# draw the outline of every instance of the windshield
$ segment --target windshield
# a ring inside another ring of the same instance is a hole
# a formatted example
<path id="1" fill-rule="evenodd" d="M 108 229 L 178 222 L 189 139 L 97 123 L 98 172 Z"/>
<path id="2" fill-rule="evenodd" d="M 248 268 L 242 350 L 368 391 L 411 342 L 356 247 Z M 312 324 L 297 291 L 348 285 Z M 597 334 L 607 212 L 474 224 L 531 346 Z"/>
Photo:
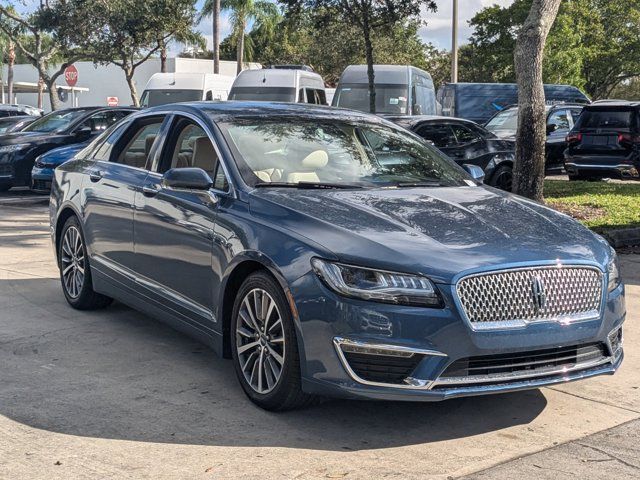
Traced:
<path id="1" fill-rule="evenodd" d="M 202 100 L 203 90 L 168 89 L 166 90 L 144 90 L 141 100 L 141 107 L 148 107 L 183 102 L 198 101 Z"/>
<path id="2" fill-rule="evenodd" d="M 385 85 L 375 84 L 376 100 L 376 113 L 381 114 L 407 114 L 408 98 L 408 85 Z M 364 84 L 349 84 L 341 86 L 336 92 L 334 99 L 334 106 L 368 112 L 370 111 L 368 85 Z"/>
<path id="3" fill-rule="evenodd" d="M 227 123 L 219 124 L 228 143 L 234 152 L 234 157 L 245 182 L 251 186 L 307 186 L 321 183 L 325 187 L 346 188 L 424 186 L 451 186 L 468 185 L 469 178 L 463 170 L 435 149 L 414 138 L 411 134 L 402 130 L 378 124 L 354 123 L 337 120 L 306 119 L 297 117 L 268 121 L 256 118 L 243 118 Z"/>
<path id="4" fill-rule="evenodd" d="M 503 111 L 495 115 L 485 126 L 486 129 L 494 133 L 498 131 L 515 133 L 517 129 L 518 113 L 518 108 L 512 108 Z"/>
<path id="5" fill-rule="evenodd" d="M 79 119 L 92 110 L 84 109 L 80 109 L 78 110 L 69 110 L 52 112 L 39 118 L 25 128 L 22 131 L 45 132 L 61 132 L 67 129 Z"/>
<path id="6" fill-rule="evenodd" d="M 295 88 L 277 87 L 259 87 L 234 87 L 229 94 L 229 100 L 254 101 L 292 102 L 296 102 L 296 92 Z"/>

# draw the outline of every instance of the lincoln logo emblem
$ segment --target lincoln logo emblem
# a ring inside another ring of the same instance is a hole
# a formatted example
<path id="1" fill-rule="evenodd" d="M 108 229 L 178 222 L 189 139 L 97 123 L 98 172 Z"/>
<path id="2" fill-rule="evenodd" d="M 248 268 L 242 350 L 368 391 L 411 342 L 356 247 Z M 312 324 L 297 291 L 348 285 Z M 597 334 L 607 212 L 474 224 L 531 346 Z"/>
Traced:
<path id="1" fill-rule="evenodd" d="M 546 305 L 546 295 L 543 280 L 538 276 L 531 278 L 532 284 L 533 302 L 535 306 L 537 311 L 544 309 Z"/>

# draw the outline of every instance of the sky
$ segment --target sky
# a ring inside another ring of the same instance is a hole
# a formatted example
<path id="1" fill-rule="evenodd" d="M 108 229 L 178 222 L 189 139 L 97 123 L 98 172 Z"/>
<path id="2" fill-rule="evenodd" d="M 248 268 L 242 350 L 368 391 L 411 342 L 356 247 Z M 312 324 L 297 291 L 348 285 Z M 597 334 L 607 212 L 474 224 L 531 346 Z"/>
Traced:
<path id="1" fill-rule="evenodd" d="M 430 42 L 440 49 L 451 49 L 452 0 L 436 0 L 438 9 L 437 13 L 424 12 L 422 17 L 428 24 L 420 29 L 420 35 L 425 42 Z M 467 22 L 482 8 L 496 4 L 503 6 L 511 4 L 514 0 L 458 0 L 458 14 L 459 44 L 465 44 L 472 32 Z M 207 40 L 209 49 L 212 45 L 212 32 L 211 19 L 207 18 L 197 27 Z M 222 38 L 229 34 L 230 26 L 227 14 L 221 15 Z M 198 6 L 205 2 L 200 0 Z"/>

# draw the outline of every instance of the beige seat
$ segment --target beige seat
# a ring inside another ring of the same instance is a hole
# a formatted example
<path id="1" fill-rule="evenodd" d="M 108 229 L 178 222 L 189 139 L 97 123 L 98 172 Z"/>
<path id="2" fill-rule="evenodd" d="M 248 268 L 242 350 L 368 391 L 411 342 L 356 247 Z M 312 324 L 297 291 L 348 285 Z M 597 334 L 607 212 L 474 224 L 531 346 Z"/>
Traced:
<path id="1" fill-rule="evenodd" d="M 282 169 L 276 168 L 268 168 L 262 170 L 254 171 L 255 175 L 263 182 L 277 182 L 281 181 L 282 177 Z"/>
<path id="2" fill-rule="evenodd" d="M 217 154 L 211 142 L 208 137 L 198 137 L 194 140 L 193 149 L 193 154 L 191 166 L 193 167 L 200 168 L 204 170 L 211 175 L 213 175 L 217 161 Z"/>
<path id="3" fill-rule="evenodd" d="M 328 162 L 328 155 L 326 151 L 322 150 L 316 150 L 308 155 L 301 161 L 297 171 L 291 172 L 287 175 L 287 183 L 312 182 L 316 182 L 320 181 L 317 171 L 325 167 Z"/>

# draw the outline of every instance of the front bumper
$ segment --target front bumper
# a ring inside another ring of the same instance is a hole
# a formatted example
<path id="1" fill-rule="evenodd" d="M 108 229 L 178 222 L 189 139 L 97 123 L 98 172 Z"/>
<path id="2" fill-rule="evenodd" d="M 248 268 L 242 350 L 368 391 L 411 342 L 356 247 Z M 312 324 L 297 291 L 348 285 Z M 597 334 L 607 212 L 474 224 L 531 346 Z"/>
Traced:
<path id="1" fill-rule="evenodd" d="M 48 167 L 42 167 L 34 166 L 34 167 L 31 173 L 31 190 L 38 193 L 50 193 L 53 178 L 54 168 Z"/>
<path id="2" fill-rule="evenodd" d="M 338 397 L 386 400 L 437 401 L 451 398 L 522 390 L 614 373 L 623 361 L 622 344 L 614 352 L 607 336 L 620 328 L 625 318 L 624 287 L 620 286 L 609 294 L 600 318 L 571 324 L 547 323 L 530 323 L 527 327 L 490 331 L 473 331 L 457 313 L 455 303 L 446 286 L 438 285 L 447 305 L 442 310 L 379 304 L 338 297 L 324 287 L 311 273 L 297 280 L 290 288 L 296 301 L 299 345 L 304 390 L 310 393 Z M 496 376 L 486 379 L 470 378 L 451 381 L 443 376 L 447 369 L 461 359 L 510 354 L 517 355 L 547 349 L 576 347 L 581 348 L 586 345 L 601 345 L 602 355 L 573 366 L 562 365 L 513 375 Z M 362 359 L 357 348 L 343 349 L 344 345 L 354 345 L 372 349 L 373 354 L 384 355 L 385 351 L 418 352 L 419 358 L 414 366 L 406 356 L 386 365 L 373 363 L 371 369 L 410 372 L 401 382 L 371 381 L 363 378 L 357 373 L 368 367 L 357 364 Z M 349 361 L 346 355 L 355 355 Z"/>

